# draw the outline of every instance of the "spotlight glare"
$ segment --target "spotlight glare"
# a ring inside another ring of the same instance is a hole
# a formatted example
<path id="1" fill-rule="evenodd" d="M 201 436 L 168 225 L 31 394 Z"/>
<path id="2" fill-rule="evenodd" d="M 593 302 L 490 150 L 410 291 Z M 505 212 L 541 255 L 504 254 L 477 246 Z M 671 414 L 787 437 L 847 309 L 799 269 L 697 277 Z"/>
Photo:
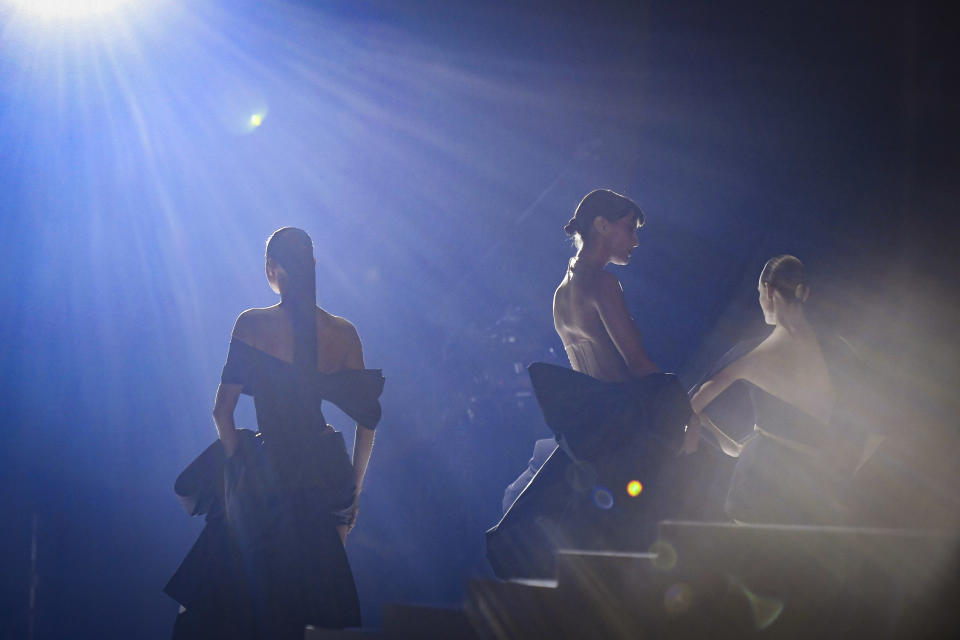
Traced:
<path id="1" fill-rule="evenodd" d="M 626 490 L 629 496 L 633 497 L 637 497 L 643 491 L 643 486 L 641 482 L 637 480 L 631 480 L 627 485 Z"/>
<path id="2" fill-rule="evenodd" d="M 256 113 L 252 115 L 251 114 L 249 122 L 252 127 L 258 127 L 262 124 L 263 120 L 263 114 Z"/>
<path id="3" fill-rule="evenodd" d="M 116 10 L 127 4 L 131 4 L 134 0 L 6 0 L 19 11 L 44 19 L 69 19 L 82 18 L 102 15 Z"/>

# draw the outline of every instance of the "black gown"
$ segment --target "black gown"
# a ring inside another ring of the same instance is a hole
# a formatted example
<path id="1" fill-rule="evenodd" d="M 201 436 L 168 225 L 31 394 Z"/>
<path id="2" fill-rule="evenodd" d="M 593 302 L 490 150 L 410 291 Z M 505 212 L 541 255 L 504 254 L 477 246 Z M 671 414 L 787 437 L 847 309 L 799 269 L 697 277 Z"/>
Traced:
<path id="1" fill-rule="evenodd" d="M 682 443 L 684 428 L 691 412 L 686 393 L 673 374 L 654 374 L 622 383 L 608 383 L 562 367 L 537 362 L 528 367 L 534 390 L 548 426 L 554 433 L 560 446 L 554 451 L 496 525 L 487 532 L 487 559 L 499 578 L 541 578 L 554 576 L 556 549 L 568 547 L 646 551 L 655 538 L 656 524 L 667 511 L 663 498 L 667 492 L 659 484 L 664 462 L 675 456 Z M 643 490 L 632 498 L 626 491 L 631 480 L 640 481 Z"/>
<path id="2" fill-rule="evenodd" d="M 861 377 L 858 360 L 849 345 L 840 336 L 820 331 L 817 336 L 836 397 L 831 424 L 825 424 L 793 405 L 747 382 L 755 425 L 754 431 L 746 440 L 733 472 L 724 507 L 726 514 L 733 520 L 746 523 L 806 524 L 847 524 L 849 519 L 848 487 L 855 459 L 862 447 L 866 432 L 863 421 L 857 418 L 855 407 L 857 383 Z M 762 337 L 737 344 L 719 363 L 714 374 L 762 343 Z"/>
<path id="3" fill-rule="evenodd" d="M 253 396 L 260 433 L 239 429 L 240 445 L 235 455 L 226 459 L 221 442 L 216 441 L 178 476 L 175 491 L 190 515 L 206 515 L 206 526 L 164 591 L 182 605 L 174 630 L 174 638 L 302 638 L 305 625 L 340 628 L 360 625 L 360 612 L 354 581 L 336 526 L 347 521 L 355 492 L 350 460 L 341 434 L 327 426 L 320 406 L 326 398 L 363 425 L 373 429 L 380 419 L 379 397 L 385 382 L 379 370 L 349 370 L 325 375 L 281 360 L 236 339 L 232 340 L 221 382 L 243 385 L 243 393 Z"/>

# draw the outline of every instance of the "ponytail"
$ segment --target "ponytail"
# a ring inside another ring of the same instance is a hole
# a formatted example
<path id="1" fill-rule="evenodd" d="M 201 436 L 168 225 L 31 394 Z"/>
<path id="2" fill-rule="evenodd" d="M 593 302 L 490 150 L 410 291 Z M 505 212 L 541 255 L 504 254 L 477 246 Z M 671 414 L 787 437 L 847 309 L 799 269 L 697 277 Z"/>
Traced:
<path id="1" fill-rule="evenodd" d="M 316 295 L 316 276 L 312 241 L 305 231 L 292 227 L 284 227 L 274 232 L 267 241 L 266 256 L 283 268 L 287 276 L 283 293 L 283 303 L 289 305 L 291 313 L 293 336 L 293 360 L 294 364 L 310 370 L 317 370 Z"/>

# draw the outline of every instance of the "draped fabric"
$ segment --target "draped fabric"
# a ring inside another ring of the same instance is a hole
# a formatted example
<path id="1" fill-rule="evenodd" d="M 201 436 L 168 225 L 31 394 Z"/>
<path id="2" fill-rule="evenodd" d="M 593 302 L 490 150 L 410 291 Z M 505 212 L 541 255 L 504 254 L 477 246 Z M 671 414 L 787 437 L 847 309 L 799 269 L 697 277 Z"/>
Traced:
<path id="1" fill-rule="evenodd" d="M 747 439 L 734 469 L 725 505 L 726 514 L 735 521 L 760 523 L 801 524 L 841 524 L 847 521 L 847 492 L 852 470 L 868 435 L 867 422 L 857 415 L 856 401 L 863 381 L 859 360 L 847 342 L 835 334 L 818 330 L 817 337 L 835 395 L 835 402 L 830 423 L 824 424 L 799 408 L 747 381 L 755 429 Z M 761 337 L 740 342 L 723 357 L 704 380 L 708 379 L 758 346 L 765 339 Z"/>
<path id="2" fill-rule="evenodd" d="M 175 492 L 189 515 L 206 517 L 206 527 L 164 590 L 184 607 L 175 625 L 174 638 L 302 638 L 305 625 L 338 628 L 360 625 L 359 607 L 353 577 L 335 526 L 345 522 L 355 494 L 351 464 L 341 434 L 327 426 L 322 412 L 322 400 L 331 401 L 364 426 L 375 429 L 381 414 L 379 399 L 385 381 L 379 370 L 361 370 L 322 374 L 297 367 L 237 340 L 232 340 L 221 382 L 242 385 L 242 392 L 253 396 L 260 433 L 240 428 L 238 451 L 228 459 L 219 440 L 213 443 L 182 472 L 175 483 Z"/>
<path id="3" fill-rule="evenodd" d="M 685 391 L 671 374 L 654 374 L 625 382 L 607 383 L 565 368 L 538 362 L 528 367 L 534 390 L 546 421 L 560 443 L 498 523 L 487 532 L 487 557 L 496 575 L 504 579 L 513 577 L 534 578 L 553 577 L 557 547 L 632 550 L 645 550 L 653 540 L 656 523 L 668 508 L 660 499 L 664 492 L 658 485 L 664 460 L 675 456 L 683 440 L 683 430 L 691 412 Z M 643 491 L 632 498 L 625 490 L 631 480 L 640 481 Z"/>
<path id="4" fill-rule="evenodd" d="M 381 409 L 378 399 L 383 390 L 384 379 L 380 370 L 370 369 L 344 370 L 328 374 L 301 368 L 264 352 L 238 339 L 232 339 L 227 359 L 221 374 L 221 383 L 242 385 L 242 392 L 254 397 L 255 404 L 262 405 L 269 400 L 286 400 L 285 414 L 301 418 L 281 424 L 280 429 L 297 429 L 305 422 L 311 426 L 324 426 L 320 405 L 323 400 L 330 401 L 359 423 L 368 428 L 375 428 L 381 417 Z M 279 416 L 263 415 L 269 424 Z M 258 425 L 261 416 L 258 410 Z"/>

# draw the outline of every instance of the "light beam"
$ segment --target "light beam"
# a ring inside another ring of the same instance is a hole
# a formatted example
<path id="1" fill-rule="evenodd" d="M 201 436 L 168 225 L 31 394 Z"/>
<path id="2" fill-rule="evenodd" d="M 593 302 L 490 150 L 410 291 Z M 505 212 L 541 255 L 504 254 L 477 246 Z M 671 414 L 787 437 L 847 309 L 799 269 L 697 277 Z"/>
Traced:
<path id="1" fill-rule="evenodd" d="M 116 11 L 125 5 L 135 4 L 136 0 L 5 0 L 4 4 L 8 4 L 21 13 L 48 20 L 61 20 L 80 19 L 102 15 Z"/>

